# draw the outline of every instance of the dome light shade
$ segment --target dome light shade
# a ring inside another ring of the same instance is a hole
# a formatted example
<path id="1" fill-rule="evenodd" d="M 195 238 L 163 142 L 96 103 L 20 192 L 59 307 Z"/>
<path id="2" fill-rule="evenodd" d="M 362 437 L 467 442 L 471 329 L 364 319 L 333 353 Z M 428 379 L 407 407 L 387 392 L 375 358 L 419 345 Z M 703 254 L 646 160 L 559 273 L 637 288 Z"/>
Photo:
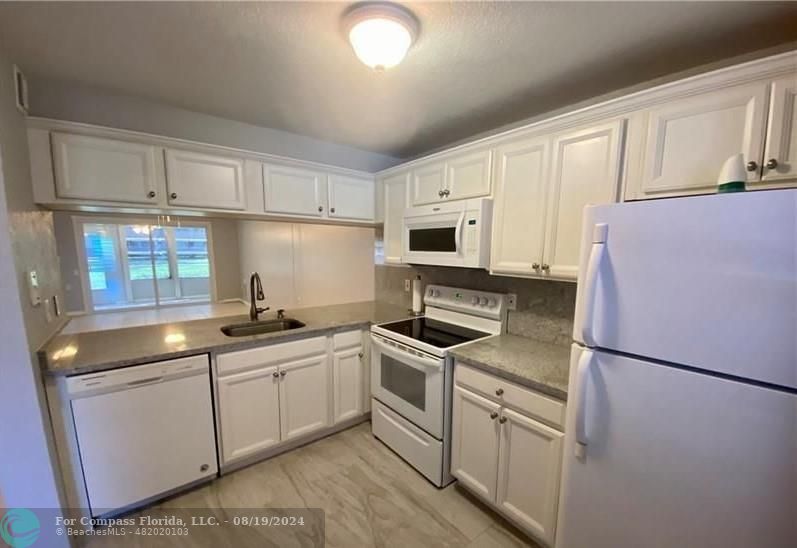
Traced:
<path id="1" fill-rule="evenodd" d="M 357 6 L 345 16 L 347 35 L 357 57 L 366 65 L 378 71 L 384 70 L 397 65 L 402 61 L 417 35 L 418 25 L 412 14 L 400 6 L 386 3 L 375 3 Z"/>

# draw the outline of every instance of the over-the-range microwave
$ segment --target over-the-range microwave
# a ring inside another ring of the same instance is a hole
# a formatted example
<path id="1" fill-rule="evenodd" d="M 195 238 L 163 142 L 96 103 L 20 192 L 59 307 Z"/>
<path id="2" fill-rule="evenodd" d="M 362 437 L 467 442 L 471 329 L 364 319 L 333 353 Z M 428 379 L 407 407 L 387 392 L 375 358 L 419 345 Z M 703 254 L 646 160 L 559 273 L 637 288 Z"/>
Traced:
<path id="1" fill-rule="evenodd" d="M 402 242 L 402 262 L 413 264 L 484 268 L 489 267 L 492 199 L 480 198 L 407 208 L 404 212 Z"/>

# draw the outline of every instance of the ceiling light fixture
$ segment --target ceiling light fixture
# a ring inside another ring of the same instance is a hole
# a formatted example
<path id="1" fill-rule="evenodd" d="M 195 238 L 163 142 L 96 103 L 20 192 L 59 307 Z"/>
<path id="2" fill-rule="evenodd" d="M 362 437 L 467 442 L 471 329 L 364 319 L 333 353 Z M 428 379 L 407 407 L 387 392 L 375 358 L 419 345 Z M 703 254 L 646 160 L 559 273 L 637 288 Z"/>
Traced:
<path id="1" fill-rule="evenodd" d="M 419 28 L 418 22 L 411 12 L 397 4 L 378 2 L 374 3 L 357 4 L 345 15 L 344 22 L 346 33 L 357 57 L 366 65 L 378 71 L 383 71 L 400 63 L 406 55 L 407 51 L 417 37 Z"/>

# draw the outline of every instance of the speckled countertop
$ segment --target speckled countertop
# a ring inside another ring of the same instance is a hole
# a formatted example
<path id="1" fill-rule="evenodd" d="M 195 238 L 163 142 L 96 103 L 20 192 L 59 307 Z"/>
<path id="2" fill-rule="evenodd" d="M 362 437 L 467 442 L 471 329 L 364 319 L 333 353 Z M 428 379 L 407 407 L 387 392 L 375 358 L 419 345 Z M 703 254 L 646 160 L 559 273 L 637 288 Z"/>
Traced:
<path id="1" fill-rule="evenodd" d="M 160 324 L 92 332 L 56 335 L 39 350 L 40 363 L 45 374 L 66 376 L 99 371 L 202 353 L 235 350 L 255 346 L 274 339 L 293 340 L 323 333 L 401 319 L 409 315 L 406 308 L 385 303 L 372 301 L 285 311 L 285 316 L 302 321 L 306 326 L 295 330 L 233 338 L 225 336 L 220 330 L 221 326 L 249 321 L 247 316 L 230 316 L 199 320 Z M 260 319 L 272 319 L 275 314 L 264 314 Z"/>
<path id="2" fill-rule="evenodd" d="M 451 351 L 452 355 L 461 362 L 559 399 L 566 401 L 569 370 L 570 347 L 535 341 L 531 339 L 514 335 L 501 335 L 459 347 Z"/>

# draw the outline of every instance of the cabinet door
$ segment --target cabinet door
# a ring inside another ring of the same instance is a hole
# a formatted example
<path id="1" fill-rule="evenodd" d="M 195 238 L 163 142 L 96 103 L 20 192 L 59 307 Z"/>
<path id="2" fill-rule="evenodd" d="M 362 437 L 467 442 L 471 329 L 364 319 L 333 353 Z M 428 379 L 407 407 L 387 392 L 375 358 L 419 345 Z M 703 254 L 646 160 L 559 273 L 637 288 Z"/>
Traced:
<path id="1" fill-rule="evenodd" d="M 441 201 L 445 199 L 441 194 L 445 187 L 445 179 L 446 171 L 444 162 L 441 162 L 421 167 L 412 171 L 412 201 L 413 205 L 419 205 L 437 202 Z"/>
<path id="2" fill-rule="evenodd" d="M 498 405 L 459 386 L 455 386 L 453 399 L 451 472 L 461 483 L 489 501 L 495 501 L 498 462 L 499 426 L 497 418 L 499 410 Z"/>
<path id="3" fill-rule="evenodd" d="M 456 199 L 463 199 L 490 195 L 490 182 L 491 150 L 485 150 L 447 160 L 445 188 L 449 191 L 445 198 L 449 200 Z"/>
<path id="4" fill-rule="evenodd" d="M 797 76 L 792 75 L 776 80 L 772 83 L 767 136 L 762 179 L 766 182 L 784 179 L 797 179 L 797 107 L 796 101 L 797 95 Z M 773 160 L 776 165 L 769 168 Z"/>
<path id="5" fill-rule="evenodd" d="M 549 161 L 550 141 L 548 137 L 528 139 L 506 145 L 496 150 L 495 192 L 490 271 L 496 274 L 527 275 L 539 274 L 539 267 L 542 261 L 546 211 L 545 200 L 549 174 Z"/>
<path id="6" fill-rule="evenodd" d="M 172 149 L 165 149 L 167 183 L 170 205 L 238 210 L 246 209 L 243 175 L 243 160 Z"/>
<path id="7" fill-rule="evenodd" d="M 542 268 L 543 275 L 562 279 L 577 280 L 583 210 L 586 205 L 610 203 L 617 200 L 620 173 L 621 169 L 624 120 L 612 122 L 563 134 L 554 138 L 552 171 L 546 227 L 546 240 Z"/>
<path id="8" fill-rule="evenodd" d="M 333 387 L 334 409 L 334 422 L 337 423 L 363 414 L 363 385 L 364 381 L 363 374 L 364 362 L 362 358 L 363 352 L 361 345 L 348 349 L 335 352 L 333 363 Z"/>
<path id="9" fill-rule="evenodd" d="M 371 180 L 333 174 L 328 176 L 329 217 L 334 218 L 373 221 L 375 213 L 374 182 Z"/>
<path id="10" fill-rule="evenodd" d="M 637 198 L 707 193 L 715 192 L 718 175 L 724 162 L 733 154 L 744 153 L 745 162 L 753 161 L 760 165 L 766 113 L 767 83 L 763 82 L 714 91 L 665 104 L 650 111 L 641 187 Z M 747 183 L 759 181 L 760 173 L 758 164 L 756 169 L 748 172 Z"/>
<path id="11" fill-rule="evenodd" d="M 222 446 L 222 461 L 226 463 L 257 452 L 280 442 L 279 377 L 274 376 L 277 372 L 277 367 L 268 367 L 260 369 L 218 378 L 219 415 Z"/>
<path id="12" fill-rule="evenodd" d="M 264 181 L 265 209 L 266 213 L 271 213 L 321 217 L 325 216 L 325 206 L 326 198 L 324 194 L 326 175 L 320 172 L 290 167 L 264 164 L 263 173 Z"/>
<path id="13" fill-rule="evenodd" d="M 385 203 L 384 208 L 384 252 L 385 264 L 400 264 L 402 251 L 403 216 L 408 200 L 408 174 L 399 174 L 384 180 Z"/>
<path id="14" fill-rule="evenodd" d="M 324 354 L 280 365 L 280 412 L 281 434 L 283 442 L 323 428 L 330 424 L 328 406 L 330 389 L 328 372 L 329 366 L 327 355 Z"/>
<path id="15" fill-rule="evenodd" d="M 156 148 L 149 145 L 78 135 L 59 133 L 51 133 L 56 191 L 58 197 L 79 199 L 147 204 L 155 204 L 158 200 L 156 179 Z"/>
<path id="16" fill-rule="evenodd" d="M 501 428 L 496 502 L 498 507 L 546 544 L 552 547 L 554 539 L 561 472 L 562 448 L 564 434 L 504 407 L 501 412 L 503 422 Z"/>

